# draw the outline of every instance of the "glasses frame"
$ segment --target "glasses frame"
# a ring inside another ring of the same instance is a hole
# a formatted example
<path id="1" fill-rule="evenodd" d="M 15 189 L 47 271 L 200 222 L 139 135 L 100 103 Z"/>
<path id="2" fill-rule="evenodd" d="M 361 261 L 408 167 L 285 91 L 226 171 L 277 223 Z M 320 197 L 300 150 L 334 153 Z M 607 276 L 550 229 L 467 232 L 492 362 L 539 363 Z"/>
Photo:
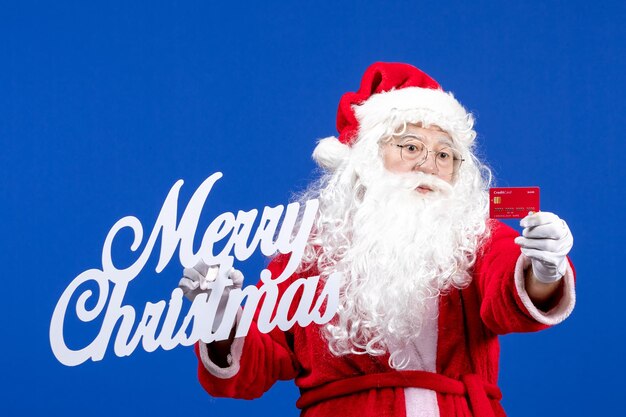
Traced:
<path id="1" fill-rule="evenodd" d="M 435 154 L 435 165 L 438 175 L 440 169 L 437 163 L 437 155 L 440 153 L 445 151 L 445 149 L 451 149 L 452 157 L 459 162 L 456 168 L 453 167 L 453 172 L 449 175 L 454 178 L 459 171 L 462 164 L 465 160 L 457 149 L 447 145 L 443 148 L 437 151 L 432 150 L 428 148 L 424 142 L 417 136 L 410 134 L 405 134 L 399 137 L 400 142 L 406 142 L 406 140 L 411 139 L 421 143 L 426 151 L 422 160 L 420 161 L 416 160 L 416 166 L 422 166 L 428 159 L 429 154 L 431 153 Z M 392 142 L 390 144 L 400 148 L 400 155 L 402 160 L 408 162 L 414 162 L 403 158 L 403 151 L 406 146 L 410 146 L 410 144 L 400 144 Z M 455 158 L 455 153 L 459 155 L 459 158 Z"/>

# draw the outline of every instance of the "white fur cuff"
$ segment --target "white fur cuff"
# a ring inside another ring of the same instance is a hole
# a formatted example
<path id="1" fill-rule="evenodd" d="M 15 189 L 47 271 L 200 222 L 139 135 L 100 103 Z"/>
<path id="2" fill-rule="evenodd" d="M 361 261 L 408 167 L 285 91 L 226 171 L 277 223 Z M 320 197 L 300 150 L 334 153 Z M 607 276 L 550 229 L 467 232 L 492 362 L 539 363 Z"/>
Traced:
<path id="1" fill-rule="evenodd" d="M 540 323 L 548 325 L 554 325 L 559 323 L 566 319 L 574 309 L 576 298 L 574 287 L 574 274 L 568 262 L 567 269 L 562 279 L 564 284 L 563 295 L 558 304 L 547 312 L 540 311 L 533 303 L 525 289 L 525 269 L 530 266 L 531 262 L 525 255 L 521 254 L 516 264 L 515 273 L 515 285 L 521 300 L 531 316 Z"/>
<path id="2" fill-rule="evenodd" d="M 207 346 L 204 342 L 200 341 L 199 344 L 199 350 L 202 363 L 207 371 L 214 376 L 221 379 L 227 379 L 236 375 L 240 368 L 240 361 L 242 354 L 245 338 L 245 337 L 234 338 L 231 348 L 231 352 L 228 356 L 227 359 L 229 366 L 225 368 L 220 367 L 213 362 L 209 357 Z M 241 307 L 238 312 L 236 322 L 239 323 L 242 313 Z"/>

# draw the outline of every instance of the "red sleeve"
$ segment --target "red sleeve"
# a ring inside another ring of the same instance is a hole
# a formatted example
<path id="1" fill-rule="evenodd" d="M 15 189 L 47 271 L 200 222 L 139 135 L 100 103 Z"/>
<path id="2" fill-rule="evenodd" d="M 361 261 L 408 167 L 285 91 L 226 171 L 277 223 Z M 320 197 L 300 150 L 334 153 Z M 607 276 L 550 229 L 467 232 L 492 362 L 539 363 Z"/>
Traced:
<path id="1" fill-rule="evenodd" d="M 240 356 L 240 358 L 233 358 L 237 365 L 234 375 L 225 375 L 217 376 L 208 371 L 201 358 L 199 345 L 196 343 L 195 350 L 199 360 L 198 371 L 200 383 L 209 394 L 216 397 L 224 397 L 248 399 L 258 398 L 265 392 L 278 380 L 287 380 L 295 378 L 299 371 L 299 366 L 293 351 L 292 334 L 288 332 L 284 332 L 277 328 L 266 334 L 260 332 L 257 327 L 256 320 L 251 324 L 248 334 L 244 337 L 235 340 L 231 349 L 232 356 Z M 272 261 L 268 267 L 274 277 L 278 276 L 286 264 L 288 258 L 284 256 L 279 256 Z M 293 277 L 279 285 L 281 295 Z"/>
<path id="2" fill-rule="evenodd" d="M 485 325 L 496 334 L 503 334 L 513 332 L 530 332 L 544 329 L 565 319 L 572 311 L 575 301 L 573 286 L 573 268 L 569 267 L 553 308 L 546 312 L 540 311 L 532 304 L 524 288 L 524 269 L 529 267 L 529 260 L 521 254 L 520 248 L 513 240 L 519 235 L 516 231 L 500 222 L 494 221 L 490 222 L 491 236 L 480 252 L 474 270 L 474 276 L 481 299 L 480 316 Z"/>

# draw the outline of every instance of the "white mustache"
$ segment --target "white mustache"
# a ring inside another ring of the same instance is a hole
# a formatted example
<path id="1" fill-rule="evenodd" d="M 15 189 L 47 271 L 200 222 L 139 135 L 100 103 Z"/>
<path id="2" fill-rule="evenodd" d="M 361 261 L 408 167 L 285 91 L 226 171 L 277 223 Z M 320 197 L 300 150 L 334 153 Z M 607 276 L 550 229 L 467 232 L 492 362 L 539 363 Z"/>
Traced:
<path id="1" fill-rule="evenodd" d="M 430 188 L 434 192 L 439 192 L 445 195 L 449 195 L 453 189 L 452 185 L 445 181 L 431 174 L 427 174 L 420 172 L 414 172 L 416 173 L 400 174 L 389 174 L 389 181 L 399 187 L 408 190 L 414 190 L 421 186 Z"/>

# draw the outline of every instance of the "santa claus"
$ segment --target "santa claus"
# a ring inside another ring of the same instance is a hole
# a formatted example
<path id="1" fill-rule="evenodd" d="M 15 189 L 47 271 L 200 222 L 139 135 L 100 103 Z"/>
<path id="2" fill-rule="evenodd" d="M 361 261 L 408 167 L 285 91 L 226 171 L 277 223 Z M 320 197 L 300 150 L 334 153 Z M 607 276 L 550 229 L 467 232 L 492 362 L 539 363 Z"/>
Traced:
<path id="1" fill-rule="evenodd" d="M 574 274 L 566 256 L 574 242 L 566 222 L 550 212 L 531 213 L 521 221 L 523 236 L 498 221 L 488 220 L 488 188 L 492 176 L 474 155 L 473 118 L 450 93 L 444 91 L 432 78 L 413 66 L 397 63 L 376 63 L 366 70 L 358 91 L 344 94 L 339 105 L 337 124 L 340 136 L 321 140 L 312 156 L 326 172 L 301 198 L 319 198 L 319 213 L 300 269 L 293 278 L 342 272 L 340 305 L 335 317 L 328 325 L 300 327 L 263 334 L 253 325 L 247 336 L 211 343 L 197 345 L 200 383 L 211 395 L 251 399 L 262 395 L 277 380 L 294 379 L 302 394 L 296 404 L 305 416 L 505 416 L 497 383 L 499 353 L 498 334 L 537 331 L 565 320 L 575 306 Z M 202 263 L 185 271 L 180 286 L 190 299 L 196 295 L 211 269 Z M 287 261 L 280 255 L 268 267 L 276 277 Z M 230 276 L 236 286 L 241 285 L 242 275 L 234 270 Z"/>

